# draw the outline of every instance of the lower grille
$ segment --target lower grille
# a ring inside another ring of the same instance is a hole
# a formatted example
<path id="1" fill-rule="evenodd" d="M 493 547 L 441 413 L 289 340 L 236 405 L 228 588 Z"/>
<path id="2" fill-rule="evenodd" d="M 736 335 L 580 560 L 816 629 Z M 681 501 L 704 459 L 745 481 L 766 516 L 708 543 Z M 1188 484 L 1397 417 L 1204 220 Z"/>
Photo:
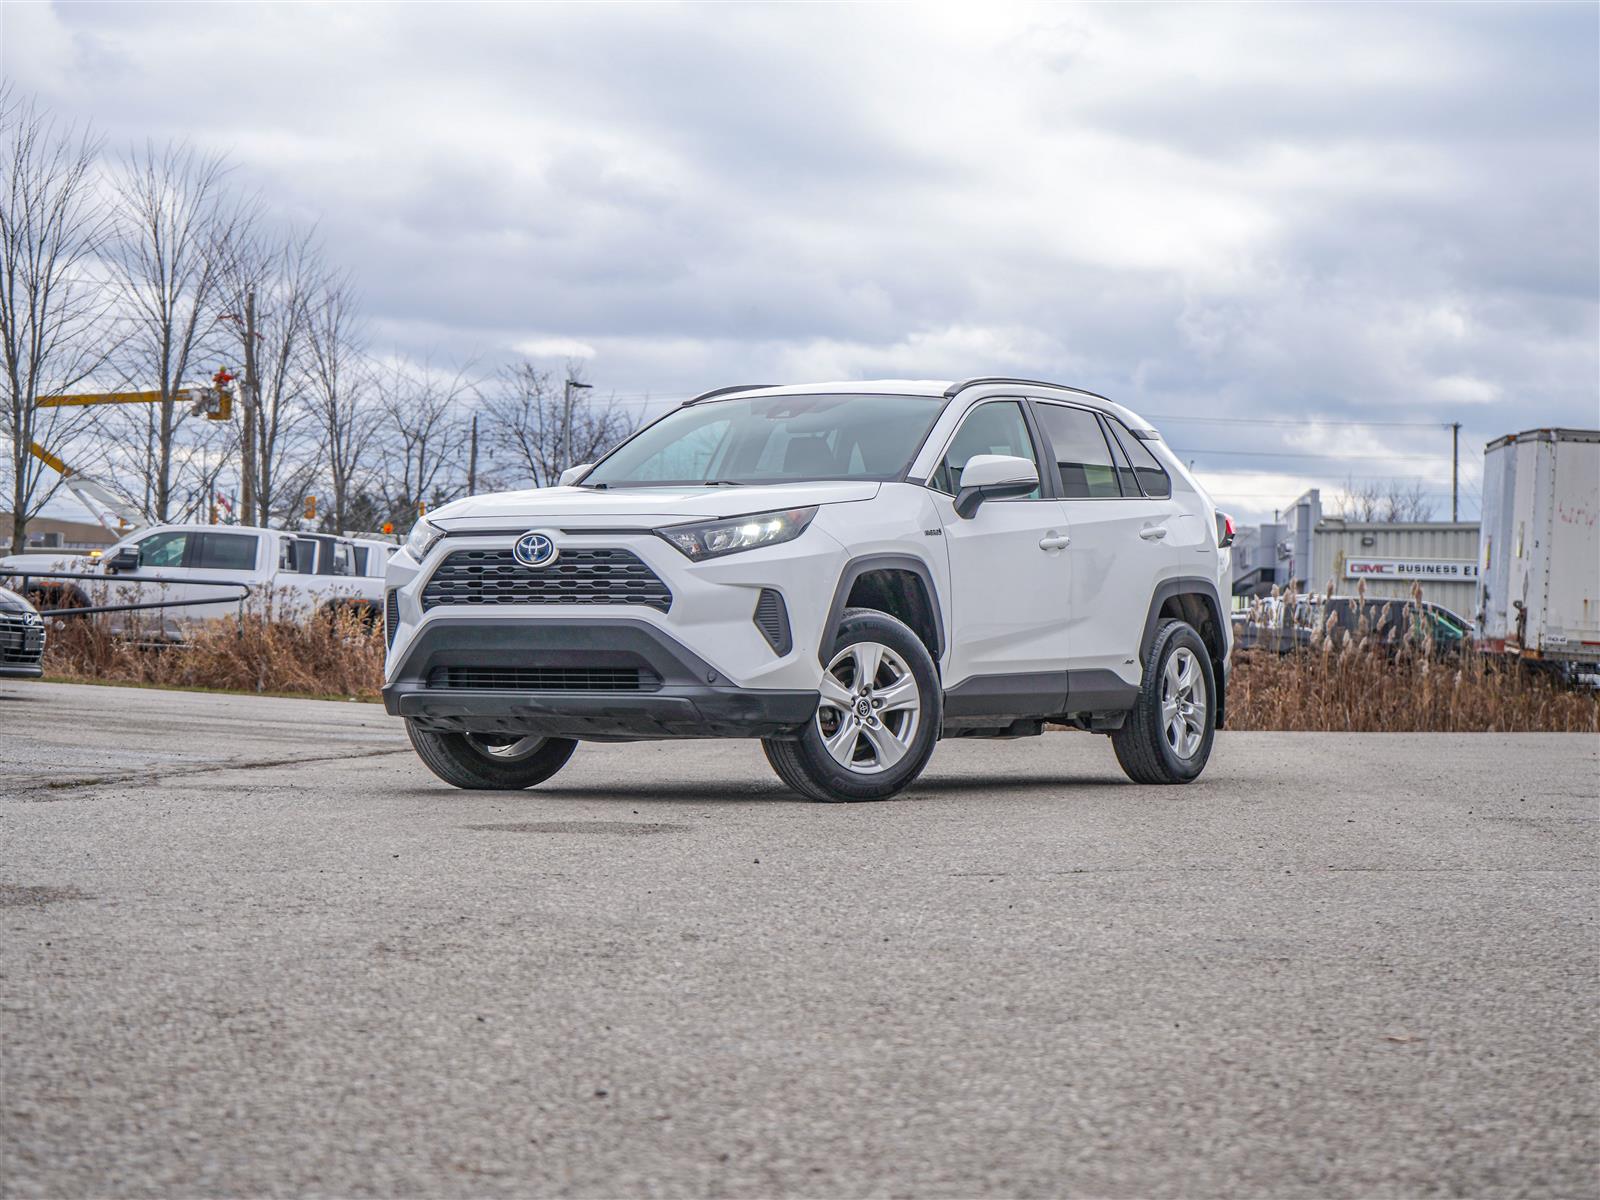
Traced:
<path id="1" fill-rule="evenodd" d="M 514 668 L 437 667 L 428 675 L 428 683 L 431 688 L 473 690 L 597 692 L 618 692 L 652 690 L 660 686 L 660 680 L 653 673 L 635 668 L 566 667 Z"/>

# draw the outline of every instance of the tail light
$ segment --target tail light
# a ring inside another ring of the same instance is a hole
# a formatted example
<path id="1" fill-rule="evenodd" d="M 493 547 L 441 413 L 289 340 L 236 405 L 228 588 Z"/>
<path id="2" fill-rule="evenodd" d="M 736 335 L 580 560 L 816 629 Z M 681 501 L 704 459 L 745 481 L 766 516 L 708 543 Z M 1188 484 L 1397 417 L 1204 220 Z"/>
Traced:
<path id="1" fill-rule="evenodd" d="M 1231 516 L 1218 510 L 1215 515 L 1218 544 L 1219 548 L 1226 548 L 1232 545 L 1235 539 L 1236 529 L 1235 522 Z"/>

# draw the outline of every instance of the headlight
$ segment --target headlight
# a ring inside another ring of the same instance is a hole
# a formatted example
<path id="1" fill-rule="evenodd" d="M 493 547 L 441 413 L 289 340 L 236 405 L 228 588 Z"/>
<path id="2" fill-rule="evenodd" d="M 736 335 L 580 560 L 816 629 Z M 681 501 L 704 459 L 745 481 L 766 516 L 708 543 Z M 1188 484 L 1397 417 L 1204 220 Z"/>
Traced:
<path id="1" fill-rule="evenodd" d="M 697 561 L 792 540 L 802 533 L 816 514 L 817 506 L 747 515 L 706 523 L 665 527 L 654 531 L 691 559 Z"/>
<path id="2" fill-rule="evenodd" d="M 422 560 L 444 533 L 424 518 L 419 518 L 412 528 L 405 544 L 406 549 L 419 564 Z"/>

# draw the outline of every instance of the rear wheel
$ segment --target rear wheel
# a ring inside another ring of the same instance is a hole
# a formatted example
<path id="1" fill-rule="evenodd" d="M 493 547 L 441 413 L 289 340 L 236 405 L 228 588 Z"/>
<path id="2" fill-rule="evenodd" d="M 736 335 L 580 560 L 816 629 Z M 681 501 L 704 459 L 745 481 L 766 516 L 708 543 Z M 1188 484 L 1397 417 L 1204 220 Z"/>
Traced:
<path id="1" fill-rule="evenodd" d="M 520 790 L 542 783 L 562 768 L 576 749 L 576 740 L 512 735 L 445 733 L 423 730 L 407 719 L 407 734 L 420 759 L 436 776 L 458 788 L 473 790 Z"/>
<path id="2" fill-rule="evenodd" d="M 1111 735 L 1116 756 L 1128 777 L 1138 783 L 1153 784 L 1187 783 L 1198 777 L 1208 760 L 1215 734 L 1215 687 L 1213 667 L 1206 647 L 1194 628 L 1178 619 L 1165 619 L 1159 624 L 1146 660 L 1138 698 L 1122 727 Z"/>
<path id="3" fill-rule="evenodd" d="M 769 763 L 787 786 L 811 799 L 828 803 L 886 799 L 910 785 L 921 773 L 933 751 L 942 719 L 942 696 L 933 662 L 918 635 L 897 619 L 872 609 L 846 609 L 822 682 L 818 710 L 797 740 L 762 739 Z"/>

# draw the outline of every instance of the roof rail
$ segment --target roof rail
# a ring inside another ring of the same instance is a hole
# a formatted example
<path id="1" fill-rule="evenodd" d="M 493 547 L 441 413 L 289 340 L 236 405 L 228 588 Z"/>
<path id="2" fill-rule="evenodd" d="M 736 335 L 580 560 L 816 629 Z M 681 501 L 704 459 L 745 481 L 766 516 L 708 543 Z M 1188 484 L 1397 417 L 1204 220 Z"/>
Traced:
<path id="1" fill-rule="evenodd" d="M 944 391 L 944 396 L 948 399 L 971 387 L 994 384 L 1011 384 L 1044 387 L 1081 394 L 1113 403 L 1109 398 L 1083 389 L 1046 381 L 1004 377 L 973 377 L 954 383 Z"/>
<path id="2" fill-rule="evenodd" d="M 744 391 L 757 390 L 778 385 L 760 384 L 736 385 L 723 387 L 704 392 L 686 401 L 684 406 L 690 405 L 722 395 Z"/>

